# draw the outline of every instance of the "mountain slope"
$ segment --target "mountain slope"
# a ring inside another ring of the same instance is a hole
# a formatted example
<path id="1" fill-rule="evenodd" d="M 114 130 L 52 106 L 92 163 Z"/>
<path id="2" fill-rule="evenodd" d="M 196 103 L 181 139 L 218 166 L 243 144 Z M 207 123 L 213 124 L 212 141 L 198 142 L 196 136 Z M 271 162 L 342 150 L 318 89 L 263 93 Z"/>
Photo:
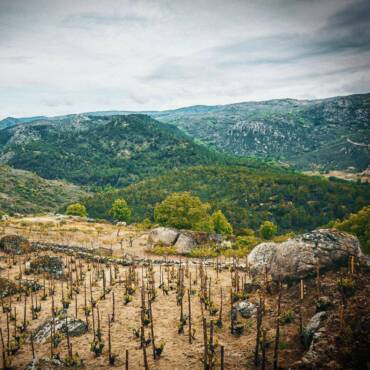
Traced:
<path id="1" fill-rule="evenodd" d="M 96 194 L 85 201 L 90 217 L 109 218 L 108 212 L 114 200 L 123 197 L 133 209 L 133 219 L 140 222 L 145 216 L 153 220 L 153 209 L 156 203 L 160 202 L 168 195 L 173 192 L 190 191 L 211 204 L 213 210 L 221 209 L 237 230 L 246 227 L 257 229 L 262 222 L 269 219 L 278 224 L 280 233 L 288 230 L 303 231 L 310 230 L 327 223 L 331 220 L 341 218 L 350 213 L 358 210 L 370 202 L 370 187 L 340 180 L 333 181 L 320 177 L 309 177 L 292 172 L 269 168 L 244 168 L 232 166 L 198 166 L 170 171 L 164 175 L 143 181 L 120 190 Z"/>
<path id="2" fill-rule="evenodd" d="M 0 161 L 16 168 L 34 171 L 41 177 L 49 179 L 65 179 L 71 182 L 79 184 L 111 185 L 121 187 L 137 181 L 144 178 L 159 174 L 179 166 L 227 162 L 224 155 L 217 154 L 203 146 L 196 144 L 176 127 L 156 121 L 148 116 L 142 115 L 113 116 L 103 117 L 83 115 L 72 115 L 59 118 L 37 120 L 26 124 L 18 124 L 0 131 Z"/>
<path id="3" fill-rule="evenodd" d="M 64 210 L 65 206 L 89 195 L 76 185 L 72 185 L 65 182 L 59 181 L 45 180 L 30 172 L 21 170 L 16 170 L 7 166 L 0 166 L 0 210 L 9 213 L 23 213 L 54 212 L 60 210 Z"/>
<path id="4" fill-rule="evenodd" d="M 192 137 L 212 147 L 234 154 L 242 156 L 258 156 L 264 158 L 271 158 L 289 163 L 299 168 L 308 169 L 318 168 L 327 169 L 343 169 L 352 166 L 359 170 L 364 170 L 370 163 L 370 94 L 333 98 L 321 100 L 303 101 L 288 99 L 259 102 L 252 102 L 210 107 L 204 106 L 192 107 L 153 114 L 158 120 L 176 125 Z"/>

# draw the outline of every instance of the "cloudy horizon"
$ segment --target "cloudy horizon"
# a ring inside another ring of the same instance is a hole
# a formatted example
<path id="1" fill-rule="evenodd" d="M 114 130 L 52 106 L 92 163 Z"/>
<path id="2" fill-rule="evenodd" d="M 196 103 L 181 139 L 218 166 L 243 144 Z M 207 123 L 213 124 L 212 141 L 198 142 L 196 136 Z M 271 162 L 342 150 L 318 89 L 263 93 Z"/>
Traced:
<path id="1" fill-rule="evenodd" d="M 200 104 L 210 105 L 281 98 L 316 99 L 349 94 L 370 92 L 370 0 L 244 0 L 154 1 L 112 0 L 100 1 L 64 0 L 0 0 L 0 119 L 10 116 L 56 115 L 101 110 L 162 110 Z"/>

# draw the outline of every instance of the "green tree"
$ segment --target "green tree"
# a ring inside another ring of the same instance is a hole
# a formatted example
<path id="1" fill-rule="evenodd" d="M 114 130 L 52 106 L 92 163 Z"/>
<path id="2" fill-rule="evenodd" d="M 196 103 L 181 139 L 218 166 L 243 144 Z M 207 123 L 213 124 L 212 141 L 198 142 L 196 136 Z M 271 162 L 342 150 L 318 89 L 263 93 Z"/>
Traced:
<path id="1" fill-rule="evenodd" d="M 339 230 L 345 231 L 356 236 L 359 240 L 361 244 L 363 250 L 365 254 L 370 254 L 370 206 L 366 206 L 356 213 L 352 214 L 346 219 L 342 221 L 337 221 L 329 225 Z"/>
<path id="2" fill-rule="evenodd" d="M 87 211 L 85 206 L 79 203 L 75 203 L 68 206 L 66 212 L 67 215 L 71 215 L 83 217 L 87 217 Z"/>
<path id="3" fill-rule="evenodd" d="M 277 232 L 277 227 L 273 222 L 269 221 L 266 221 L 262 223 L 259 229 L 260 234 L 263 239 L 269 240 L 275 236 Z"/>
<path id="4" fill-rule="evenodd" d="M 214 231 L 218 234 L 225 234 L 229 235 L 233 233 L 233 229 L 232 227 L 220 209 L 219 211 L 216 211 L 212 214 L 211 219 Z"/>
<path id="5" fill-rule="evenodd" d="M 194 196 L 189 192 L 183 192 L 181 193 L 173 193 L 170 195 L 163 201 L 159 204 L 157 204 L 154 211 L 155 221 L 162 225 L 183 229 L 187 229 L 207 231 L 212 231 L 212 224 L 210 216 L 208 212 L 210 207 L 209 203 L 203 203 L 198 197 Z"/>
<path id="6" fill-rule="evenodd" d="M 116 199 L 113 203 L 111 209 L 110 208 L 109 214 L 113 219 L 114 221 L 119 222 L 127 222 L 130 220 L 131 216 L 131 210 L 128 206 L 127 202 L 123 199 Z"/>

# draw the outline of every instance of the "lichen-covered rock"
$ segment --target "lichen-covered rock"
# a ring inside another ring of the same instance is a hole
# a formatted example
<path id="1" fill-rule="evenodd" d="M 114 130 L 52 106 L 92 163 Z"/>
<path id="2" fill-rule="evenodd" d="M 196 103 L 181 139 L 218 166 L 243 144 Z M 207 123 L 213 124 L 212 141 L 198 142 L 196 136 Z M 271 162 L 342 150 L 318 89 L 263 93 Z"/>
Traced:
<path id="1" fill-rule="evenodd" d="M 160 244 L 161 245 L 169 246 L 173 245 L 176 241 L 179 235 L 179 233 L 177 230 L 165 227 L 157 227 L 159 228 L 152 229 L 149 234 L 148 238 L 148 242 L 153 246 Z"/>
<path id="2" fill-rule="evenodd" d="M 311 319 L 304 330 L 303 337 L 304 345 L 309 348 L 305 354 L 300 361 L 293 365 L 293 369 L 305 369 L 318 368 L 317 365 L 322 364 L 326 361 L 325 355 L 327 344 L 325 338 L 326 330 L 324 326 L 324 321 L 326 320 L 327 314 L 324 312 L 317 312 Z"/>
<path id="3" fill-rule="evenodd" d="M 314 337 L 317 331 L 322 324 L 326 317 L 326 312 L 322 311 L 317 313 L 312 317 L 307 325 L 304 330 L 305 343 L 309 345 L 311 344 Z"/>
<path id="4" fill-rule="evenodd" d="M 263 243 L 255 247 L 248 256 L 248 261 L 251 272 L 253 276 L 264 274 L 266 267 L 273 280 L 293 280 L 305 278 L 315 273 L 317 264 L 323 269 L 327 270 L 334 269 L 341 265 L 346 265 L 350 256 L 362 257 L 359 241 L 356 237 L 346 233 L 332 229 L 320 229 L 304 234 L 288 240 L 282 243 Z"/>
<path id="5" fill-rule="evenodd" d="M 193 248 L 196 247 L 196 243 L 192 236 L 187 234 L 181 233 L 178 238 L 174 246 L 175 246 L 177 252 L 181 254 L 185 254 L 190 253 Z"/>
<path id="6" fill-rule="evenodd" d="M 86 323 L 81 320 L 68 317 L 66 318 L 62 315 L 54 318 L 54 325 L 55 331 L 65 334 L 67 334 L 67 328 L 70 336 L 78 336 L 82 335 L 86 333 L 88 329 Z M 37 343 L 45 343 L 50 336 L 50 329 L 53 322 L 53 318 L 49 318 L 36 329 L 33 335 L 34 341 Z"/>
<path id="7" fill-rule="evenodd" d="M 0 250 L 2 250 L 6 253 L 10 254 L 17 255 L 30 252 L 30 245 L 29 241 L 25 238 L 21 236 L 17 235 L 6 235 L 0 239 Z"/>
<path id="8" fill-rule="evenodd" d="M 246 319 L 251 317 L 256 313 L 257 309 L 257 305 L 254 304 L 246 300 L 244 301 L 242 301 L 236 304 L 235 307 L 236 312 L 240 314 L 243 318 L 247 318 Z"/>
<path id="9" fill-rule="evenodd" d="M 37 274 L 46 272 L 46 273 L 50 274 L 55 278 L 59 278 L 63 276 L 64 269 L 64 265 L 61 257 L 44 255 L 45 256 L 39 256 L 34 259 L 30 262 L 29 266 L 26 272 L 29 272 Z"/>

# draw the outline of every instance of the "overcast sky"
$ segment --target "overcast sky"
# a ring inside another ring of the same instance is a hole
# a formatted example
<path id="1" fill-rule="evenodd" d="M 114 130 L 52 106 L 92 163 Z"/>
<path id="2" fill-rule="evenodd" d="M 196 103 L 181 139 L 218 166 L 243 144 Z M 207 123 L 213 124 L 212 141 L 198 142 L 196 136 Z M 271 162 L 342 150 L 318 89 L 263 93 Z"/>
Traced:
<path id="1" fill-rule="evenodd" d="M 145 0 L 0 0 L 0 119 L 9 116 L 54 115 L 99 110 L 147 110 L 172 108 L 198 104 L 222 104 L 252 100 L 265 100 L 275 98 L 318 98 L 370 91 L 370 0 L 159 0 L 155 1 Z"/>

